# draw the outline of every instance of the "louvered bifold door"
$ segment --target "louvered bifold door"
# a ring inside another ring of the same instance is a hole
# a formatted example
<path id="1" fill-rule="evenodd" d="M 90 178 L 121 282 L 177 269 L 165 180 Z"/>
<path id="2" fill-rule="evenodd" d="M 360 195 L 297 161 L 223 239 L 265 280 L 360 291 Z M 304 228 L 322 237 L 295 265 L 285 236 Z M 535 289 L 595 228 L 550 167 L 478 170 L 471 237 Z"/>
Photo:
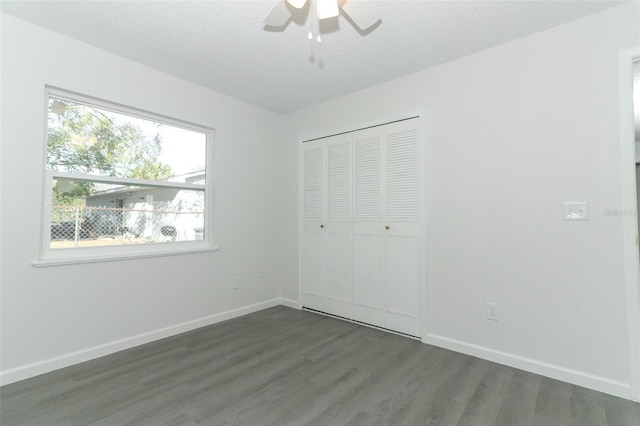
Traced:
<path id="1" fill-rule="evenodd" d="M 348 137 L 342 136 L 336 136 L 326 141 L 327 147 L 327 215 L 325 226 L 325 282 L 326 308 L 330 313 L 345 317 L 351 316 L 353 294 L 352 275 L 352 158 L 351 150 L 352 146 Z"/>
<path id="2" fill-rule="evenodd" d="M 378 129 L 355 133 L 354 145 L 354 243 L 353 259 L 354 271 L 354 319 L 385 328 L 385 293 L 382 261 L 383 257 L 383 234 L 382 230 L 383 220 L 383 164 L 382 159 L 383 139 Z"/>
<path id="3" fill-rule="evenodd" d="M 384 270 L 386 313 L 386 322 L 395 329 L 414 335 L 420 335 L 419 285 L 420 279 L 420 231 L 419 180 L 418 176 L 419 168 L 418 130 L 414 128 L 406 128 L 408 123 L 401 123 L 391 127 L 386 135 L 384 186 L 385 190 L 384 199 L 385 220 L 384 227 Z"/>
<path id="4" fill-rule="evenodd" d="M 307 143 L 303 147 L 303 183 L 302 187 L 303 207 L 303 235 L 302 296 L 303 306 L 341 316 L 350 317 L 353 297 L 352 272 L 352 149 L 349 137 L 337 136 Z"/>
<path id="5" fill-rule="evenodd" d="M 421 204 L 421 149 L 417 117 L 304 143 L 302 148 L 303 180 L 301 197 L 303 201 L 302 260 L 302 291 L 301 298 L 303 306 L 365 323 L 416 336 L 421 336 L 421 317 L 425 304 L 420 302 L 424 295 L 420 292 L 424 271 L 422 256 L 422 226 L 423 208 Z"/>
<path id="6" fill-rule="evenodd" d="M 302 154 L 303 169 L 302 174 L 302 198 L 303 202 L 302 211 L 302 254 L 303 258 L 302 271 L 302 297 L 310 300 L 307 305 L 315 309 L 323 309 L 325 265 L 324 233 L 323 224 L 325 217 L 325 148 L 317 144 L 304 146 Z"/>

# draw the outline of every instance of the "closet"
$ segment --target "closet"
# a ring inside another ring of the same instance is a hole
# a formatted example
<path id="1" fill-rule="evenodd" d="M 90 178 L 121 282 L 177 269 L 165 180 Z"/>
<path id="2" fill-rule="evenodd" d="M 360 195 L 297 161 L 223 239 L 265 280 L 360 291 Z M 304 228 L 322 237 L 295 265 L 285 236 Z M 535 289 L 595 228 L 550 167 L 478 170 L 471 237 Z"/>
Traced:
<path id="1" fill-rule="evenodd" d="M 358 321 L 413 336 L 421 336 L 422 308 L 425 297 L 422 284 L 424 279 L 422 177 L 422 152 L 419 116 L 391 123 L 305 142 L 301 145 L 301 300 L 303 307 Z"/>

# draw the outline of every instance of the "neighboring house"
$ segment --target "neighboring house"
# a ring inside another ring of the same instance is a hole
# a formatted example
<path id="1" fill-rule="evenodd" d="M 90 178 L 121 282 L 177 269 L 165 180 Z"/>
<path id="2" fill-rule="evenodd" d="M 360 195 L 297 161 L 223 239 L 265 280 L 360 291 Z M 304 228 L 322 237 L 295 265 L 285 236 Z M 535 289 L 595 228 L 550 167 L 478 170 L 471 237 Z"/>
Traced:
<path id="1" fill-rule="evenodd" d="M 90 222 L 93 229 L 97 234 L 106 235 L 126 234 L 136 238 L 143 238 L 153 241 L 189 241 L 203 238 L 204 220 L 204 203 L 203 192 L 160 187 L 150 187 L 120 186 L 97 191 L 86 198 L 86 208 L 85 221 Z M 171 182 L 196 183 L 204 182 L 204 170 L 171 178 L 166 180 Z"/>

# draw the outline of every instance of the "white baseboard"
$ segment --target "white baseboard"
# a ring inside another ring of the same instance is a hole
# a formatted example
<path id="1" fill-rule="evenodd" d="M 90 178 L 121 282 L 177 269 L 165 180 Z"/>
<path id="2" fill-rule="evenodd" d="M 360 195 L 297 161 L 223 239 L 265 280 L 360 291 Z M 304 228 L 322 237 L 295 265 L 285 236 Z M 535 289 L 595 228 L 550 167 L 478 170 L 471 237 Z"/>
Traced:
<path id="1" fill-rule="evenodd" d="M 280 298 L 280 303 L 281 305 L 296 309 L 301 309 L 302 307 L 299 301 L 294 300 L 286 298 Z"/>
<path id="2" fill-rule="evenodd" d="M 465 342 L 430 333 L 422 339 L 423 343 L 429 344 L 473 356 L 544 376 L 627 399 L 633 399 L 630 384 L 613 380 L 598 376 L 531 359 Z"/>
<path id="3" fill-rule="evenodd" d="M 0 372 L 0 386 L 23 380 L 66 367 L 137 346 L 199 328 L 282 304 L 287 306 L 296 307 L 297 302 L 287 299 L 276 298 L 271 300 L 234 309 L 148 332 L 74 352 L 13 368 L 5 370 Z"/>

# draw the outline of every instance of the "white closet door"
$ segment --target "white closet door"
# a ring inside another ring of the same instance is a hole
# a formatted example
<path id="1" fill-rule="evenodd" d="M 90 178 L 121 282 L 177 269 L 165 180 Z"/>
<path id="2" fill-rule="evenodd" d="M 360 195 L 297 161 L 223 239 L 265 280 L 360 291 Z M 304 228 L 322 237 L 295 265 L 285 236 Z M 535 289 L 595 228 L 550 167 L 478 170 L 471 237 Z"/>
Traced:
<path id="1" fill-rule="evenodd" d="M 326 309 L 325 298 L 325 234 L 323 228 L 323 222 L 325 215 L 325 172 L 324 161 L 325 151 L 324 147 L 316 145 L 308 145 L 303 147 L 302 160 L 303 165 L 302 184 L 303 211 L 302 236 L 302 254 L 303 258 L 302 269 L 302 298 L 306 306 L 315 309 L 322 310 Z"/>
<path id="2" fill-rule="evenodd" d="M 420 173 L 421 159 L 417 121 L 409 120 L 316 141 L 303 147 L 303 189 L 302 300 L 303 306 L 416 336 L 421 336 L 421 281 L 423 273 L 422 262 L 422 207 L 420 201 Z"/>
<path id="3" fill-rule="evenodd" d="M 401 125 L 396 125 L 386 134 L 385 171 L 385 250 L 384 257 L 385 273 L 386 319 L 388 328 L 414 335 L 420 335 L 419 295 L 420 273 L 420 251 L 419 192 L 418 167 L 419 161 L 418 136 L 416 128 L 403 129 Z"/>
<path id="4" fill-rule="evenodd" d="M 385 287 L 382 261 L 384 252 L 382 228 L 383 212 L 383 166 L 382 159 L 383 139 L 378 131 L 371 130 L 355 134 L 354 146 L 354 198 L 355 202 L 354 233 L 354 284 L 355 288 L 354 309 L 354 319 L 382 327 L 386 327 L 385 316 Z"/>
<path id="5" fill-rule="evenodd" d="M 355 141 L 354 172 L 355 176 L 354 263 L 354 284 L 355 288 L 354 319 L 416 336 L 420 335 L 420 227 L 419 183 L 418 172 L 419 162 L 418 131 L 408 123 L 397 123 L 360 133 Z"/>
<path id="6" fill-rule="evenodd" d="M 325 223 L 325 246 L 326 266 L 325 270 L 326 302 L 327 310 L 336 315 L 350 317 L 353 297 L 352 270 L 352 165 L 351 143 L 349 139 L 344 137 L 334 137 L 326 141 L 327 153 L 327 215 Z"/>

